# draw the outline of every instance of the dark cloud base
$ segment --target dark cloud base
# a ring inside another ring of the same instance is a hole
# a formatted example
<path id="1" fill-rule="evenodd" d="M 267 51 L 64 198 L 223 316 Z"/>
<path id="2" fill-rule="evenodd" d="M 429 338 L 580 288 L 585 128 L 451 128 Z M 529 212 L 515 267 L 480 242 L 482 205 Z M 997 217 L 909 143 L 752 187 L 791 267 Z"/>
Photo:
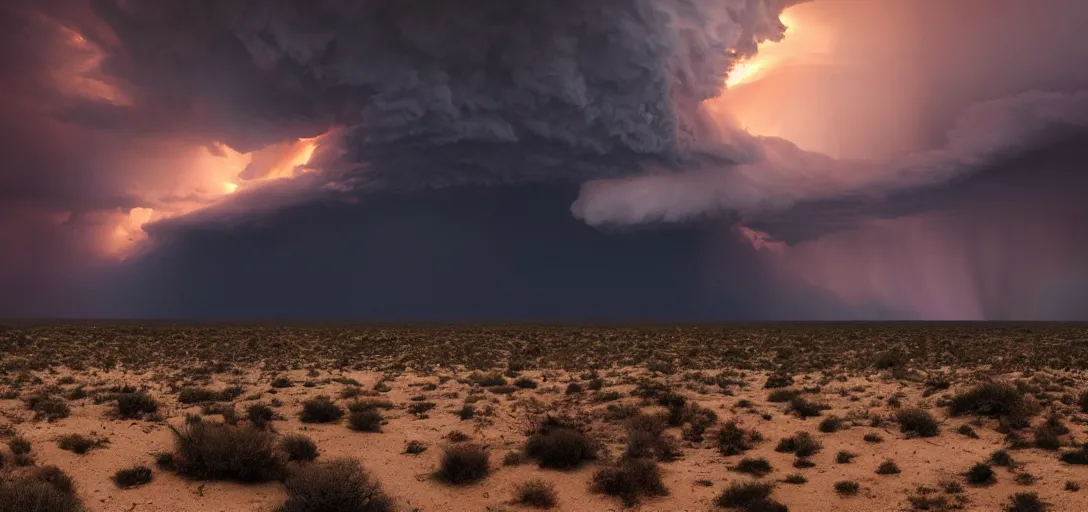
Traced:
<path id="1" fill-rule="evenodd" d="M 189 226 L 161 234 L 157 250 L 116 270 L 101 298 L 109 306 L 98 314 L 114 317 L 232 319 L 292 318 L 300 319 L 508 321 L 693 320 L 812 318 L 845 313 L 812 305 L 830 303 L 813 291 L 795 290 L 781 296 L 772 290 L 754 252 L 734 240 L 721 244 L 728 227 L 709 224 L 603 233 L 572 218 L 565 208 L 577 193 L 576 186 L 538 185 L 517 187 L 467 188 L 366 196 L 356 204 L 313 204 L 295 207 L 235 228 Z M 707 279 L 708 269 L 726 268 L 727 287 Z"/>

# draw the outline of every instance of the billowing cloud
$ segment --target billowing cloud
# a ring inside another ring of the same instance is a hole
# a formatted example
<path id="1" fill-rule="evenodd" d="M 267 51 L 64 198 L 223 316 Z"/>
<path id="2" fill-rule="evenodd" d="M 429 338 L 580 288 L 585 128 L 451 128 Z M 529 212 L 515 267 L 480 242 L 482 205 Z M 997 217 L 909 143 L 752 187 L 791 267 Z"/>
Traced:
<path id="1" fill-rule="evenodd" d="M 777 291 L 827 289 L 822 282 L 790 283 L 791 269 L 816 257 L 767 257 L 774 247 L 811 255 L 817 242 L 876 240 L 871 230 L 896 229 L 937 208 L 953 210 L 1007 173 L 1032 181 L 1031 157 L 1081 133 L 1088 121 L 1088 75 L 1081 69 L 1088 47 L 1078 34 L 1088 12 L 1077 0 L 965 0 L 925 6 L 911 0 L 881 2 L 766 0 L 483 0 L 470 2 L 197 0 L 192 2 L 103 0 L 15 0 L 0 7 L 0 69 L 13 78 L 0 83 L 5 168 L 0 170 L 0 241 L 22 242 L 0 257 L 0 288 L 52 297 L 76 276 L 118 275 L 206 268 L 183 261 L 190 256 L 240 264 L 287 246 L 324 250 L 307 242 L 310 231 L 323 233 L 322 243 L 372 230 L 366 248 L 383 252 L 382 237 L 410 236 L 356 212 L 390 212 L 411 219 L 402 209 L 374 207 L 374 202 L 433 198 L 436 191 L 469 197 L 480 187 L 517 188 L 523 201 L 533 186 L 582 186 L 577 198 L 551 193 L 555 210 L 538 205 L 532 212 L 573 212 L 571 223 L 654 230 L 697 230 L 724 222 L 735 233 L 757 240 L 755 257 L 738 259 L 733 273 L 759 275 Z M 311 259 L 272 258 L 296 272 L 321 266 Z M 468 244 L 488 236 L 458 225 Z M 268 276 L 223 280 L 243 288 Z M 55 303 L 4 298 L 0 311 L 20 303 Z M 620 260 L 620 242 L 598 244 Z M 762 262 L 772 266 L 776 278 L 752 270 Z M 207 249 L 208 243 L 222 244 L 238 255 Z M 234 236 L 261 244 L 224 244 Z M 444 214 L 473 206 L 457 201 Z M 716 283 L 731 280 L 704 268 Z M 354 251 L 364 261 L 388 261 Z M 503 237 L 519 236 L 502 223 Z M 596 235 L 623 237 L 606 228 Z"/>
<path id="2" fill-rule="evenodd" d="M 1064 137 L 1088 130 L 1088 90 L 1071 93 L 1032 92 L 973 105 L 954 123 L 944 148 L 919 152 L 886 162 L 844 161 L 799 149 L 788 141 L 775 138 L 758 138 L 758 150 L 749 162 L 677 173 L 663 173 L 613 180 L 587 182 L 571 211 L 592 225 L 680 222 L 714 215 L 733 214 L 758 223 L 762 216 L 779 216 L 791 209 L 811 203 L 849 200 L 858 203 L 873 203 L 877 209 L 887 208 L 887 195 L 902 191 L 941 184 L 953 179 L 966 179 L 996 163 L 1040 148 Z M 797 223 L 811 222 L 812 216 L 807 216 Z M 834 228 L 842 227 L 843 219 L 837 219 Z"/>
<path id="3" fill-rule="evenodd" d="M 638 172 L 645 159 L 676 166 L 689 157 L 708 126 L 697 110 L 703 101 L 718 95 L 726 75 L 736 61 L 754 53 L 760 41 L 781 38 L 784 29 L 777 17 L 787 0 L 650 0 L 429 2 L 423 4 L 378 0 L 360 2 L 230 1 L 120 3 L 102 0 L 92 2 L 94 13 L 108 29 L 90 39 L 107 53 L 102 67 L 131 92 L 132 105 L 86 105 L 68 112 L 71 120 L 119 129 L 193 131 L 245 152 L 293 138 L 316 136 L 334 125 L 342 126 L 347 160 L 367 164 L 369 181 L 404 186 L 612 176 Z"/>

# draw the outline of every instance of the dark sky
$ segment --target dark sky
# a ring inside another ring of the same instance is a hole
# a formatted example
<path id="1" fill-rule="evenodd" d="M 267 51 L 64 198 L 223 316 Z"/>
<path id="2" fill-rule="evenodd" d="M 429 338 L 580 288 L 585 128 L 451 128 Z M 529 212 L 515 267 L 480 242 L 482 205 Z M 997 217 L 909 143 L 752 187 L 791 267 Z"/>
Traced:
<path id="1" fill-rule="evenodd" d="M 840 0 L 600 0 L 432 2 L 221 1 L 15 0 L 0 7 L 0 155 L 0 317 L 267 318 L 476 321 L 844 319 L 1088 320 L 1088 174 L 1088 36 L 1088 4 L 1073 0 L 950 0 L 943 2 Z"/>

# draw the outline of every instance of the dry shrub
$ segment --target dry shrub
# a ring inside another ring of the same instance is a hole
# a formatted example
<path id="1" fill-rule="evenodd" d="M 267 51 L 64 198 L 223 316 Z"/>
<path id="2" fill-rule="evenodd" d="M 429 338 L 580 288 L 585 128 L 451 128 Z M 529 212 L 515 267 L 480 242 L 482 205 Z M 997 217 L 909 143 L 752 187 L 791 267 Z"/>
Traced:
<path id="1" fill-rule="evenodd" d="M 883 475 L 892 475 L 901 473 L 899 466 L 894 461 L 890 459 L 886 459 L 880 464 L 876 470 L 876 474 Z"/>
<path id="2" fill-rule="evenodd" d="M 769 393 L 767 401 L 773 403 L 784 403 L 791 402 L 792 400 L 801 396 L 802 391 L 796 389 L 784 388 L 778 388 Z"/>
<path id="3" fill-rule="evenodd" d="M 858 454 L 849 451 L 843 450 L 837 453 L 836 456 L 835 462 L 839 464 L 848 464 L 852 462 L 858 455 Z"/>
<path id="4" fill-rule="evenodd" d="M 526 377 L 522 377 L 515 381 L 514 385 L 522 389 L 536 389 L 538 386 L 537 382 L 531 379 Z"/>
<path id="5" fill-rule="evenodd" d="M 1060 460 L 1065 463 L 1075 465 L 1088 465 L 1088 444 L 1078 449 L 1063 452 L 1060 456 Z"/>
<path id="6" fill-rule="evenodd" d="M 178 393 L 178 401 L 183 404 L 194 404 L 219 401 L 224 402 L 233 400 L 240 396 L 243 390 L 240 387 L 234 386 L 221 391 L 215 391 L 208 388 L 192 387 L 183 388 Z"/>
<path id="7" fill-rule="evenodd" d="M 632 506 L 638 502 L 641 497 L 664 496 L 669 494 L 661 478 L 659 469 L 655 460 L 644 458 L 624 458 L 617 465 L 599 469 L 593 476 L 593 491 L 619 497 L 625 505 Z"/>
<path id="8" fill-rule="evenodd" d="M 117 393 L 114 397 L 117 403 L 117 407 L 116 411 L 119 417 L 126 419 L 136 419 L 141 418 L 146 414 L 152 414 L 158 411 L 159 404 L 151 397 L 142 391 L 128 393 Z"/>
<path id="9" fill-rule="evenodd" d="M 839 481 L 834 484 L 834 488 L 840 495 L 849 496 L 855 496 L 860 490 L 860 485 L 854 481 Z"/>
<path id="10" fill-rule="evenodd" d="M 766 389 L 770 389 L 785 388 L 793 385 L 793 376 L 788 373 L 783 372 L 779 372 L 768 375 L 763 387 Z"/>
<path id="11" fill-rule="evenodd" d="M 1044 512 L 1050 509 L 1047 503 L 1041 500 L 1038 494 L 1034 492 L 1023 492 L 1012 494 L 1004 508 L 1005 512 Z"/>
<path id="12" fill-rule="evenodd" d="M 800 457 L 809 457 L 819 452 L 822 448 L 822 444 L 807 432 L 799 432 L 790 437 L 781 439 L 774 451 L 785 453 L 793 453 Z"/>
<path id="13" fill-rule="evenodd" d="M 772 472 L 772 467 L 767 459 L 761 457 L 759 458 L 745 458 L 739 461 L 736 465 L 730 469 L 734 471 L 759 477 L 763 477 Z"/>
<path id="14" fill-rule="evenodd" d="M 964 475 L 968 483 L 978 486 L 990 485 L 996 482 L 996 477 L 991 465 L 984 463 L 977 463 L 970 469 Z"/>
<path id="15" fill-rule="evenodd" d="M 353 411 L 369 409 L 378 409 L 389 410 L 393 408 L 394 404 L 389 399 L 374 398 L 364 398 L 353 401 L 348 404 L 348 410 Z"/>
<path id="16" fill-rule="evenodd" d="M 348 426 L 353 430 L 361 432 L 369 432 L 378 433 L 382 431 L 382 423 L 384 419 L 381 413 L 376 409 L 364 409 L 351 412 L 348 417 Z"/>
<path id="17" fill-rule="evenodd" d="M 247 417 L 253 426 L 260 429 L 264 429 L 269 426 L 274 417 L 274 411 L 268 406 L 261 404 L 252 404 L 247 407 L 246 411 Z"/>
<path id="18" fill-rule="evenodd" d="M 758 431 L 741 428 L 735 420 L 724 423 L 718 433 L 717 440 L 719 451 L 725 456 L 731 456 L 743 453 L 751 449 L 764 439 Z"/>
<path id="19" fill-rule="evenodd" d="M 306 436 L 301 434 L 290 434 L 285 436 L 280 440 L 279 445 L 281 449 L 286 454 L 289 461 L 304 462 L 312 461 L 318 457 L 319 451 L 316 444 L 313 440 Z"/>
<path id="20" fill-rule="evenodd" d="M 652 432 L 641 430 L 628 430 L 627 444 L 623 456 L 632 458 L 645 457 L 652 457 L 665 462 L 676 460 L 681 454 L 677 441 L 674 437 L 659 434 L 655 436 Z"/>
<path id="21" fill-rule="evenodd" d="M 387 512 L 394 510 L 393 500 L 384 493 L 379 482 L 371 476 L 358 462 L 348 459 L 339 459 L 305 466 L 294 470 L 284 482 L 288 498 L 285 504 L 278 508 L 276 512 L 316 512 L 320 511 Z"/>
<path id="22" fill-rule="evenodd" d="M 29 453 L 32 448 L 31 443 L 21 435 L 17 435 L 9 440 L 8 443 L 9 448 L 14 455 L 24 455 Z"/>
<path id="23" fill-rule="evenodd" d="M 30 473 L 29 478 L 38 481 L 46 483 L 60 491 L 67 494 L 75 494 L 75 485 L 73 480 L 57 466 L 51 465 L 41 467 L 37 468 Z"/>
<path id="24" fill-rule="evenodd" d="M 1020 428 L 1027 426 L 1027 422 L 1032 412 L 1030 405 L 1024 398 L 1023 393 L 1010 383 L 998 381 L 988 381 L 951 397 L 950 412 L 954 415 L 972 414 L 977 415 L 1004 418 L 1012 428 Z"/>
<path id="25" fill-rule="evenodd" d="M 715 503 L 722 508 L 749 511 L 769 512 L 786 511 L 786 507 L 770 498 L 774 485 L 767 483 L 745 482 L 733 482 L 716 498 Z"/>
<path id="26" fill-rule="evenodd" d="M 507 385 L 507 381 L 500 373 L 492 373 L 484 374 L 477 372 L 475 372 L 468 377 L 468 380 L 477 385 L 483 387 L 503 386 Z"/>
<path id="27" fill-rule="evenodd" d="M 0 484 L 0 512 L 82 512 L 84 508 L 75 493 L 70 478 L 54 466 L 48 466 L 26 476 L 5 481 Z"/>
<path id="28" fill-rule="evenodd" d="M 993 452 L 990 457 L 990 461 L 995 465 L 1011 469 L 1015 467 L 1016 463 L 1007 450 L 1000 449 Z"/>
<path id="29" fill-rule="evenodd" d="M 413 455 L 417 455 L 422 453 L 427 450 L 427 445 L 421 441 L 417 440 L 411 440 L 406 443 L 405 449 L 404 453 Z"/>
<path id="30" fill-rule="evenodd" d="M 118 488 L 125 489 L 130 488 L 149 483 L 152 479 L 152 470 L 145 466 L 140 465 L 135 467 L 118 470 L 113 477 L 113 481 Z"/>
<path id="31" fill-rule="evenodd" d="M 1061 436 L 1069 433 L 1069 429 L 1061 421 L 1055 414 L 1050 414 L 1045 422 L 1035 427 L 1034 432 L 1034 445 L 1039 448 L 1051 451 L 1057 451 L 1062 445 Z"/>
<path id="32" fill-rule="evenodd" d="M 70 414 L 70 409 L 66 402 L 63 398 L 45 393 L 32 396 L 26 400 L 27 409 L 34 411 L 36 419 L 44 419 L 51 422 L 68 417 Z"/>
<path id="33" fill-rule="evenodd" d="M 627 444 L 624 456 L 633 458 L 644 457 L 653 457 L 663 461 L 672 461 L 680 456 L 680 450 L 674 437 L 665 435 L 666 423 L 665 417 L 657 415 L 638 415 L 627 422 Z"/>
<path id="34" fill-rule="evenodd" d="M 919 437 L 933 437 L 939 435 L 939 425 L 935 418 L 927 411 L 917 408 L 907 408 L 899 410 L 896 414 L 897 421 L 900 425 L 901 432 L 915 435 Z"/>
<path id="35" fill-rule="evenodd" d="M 818 426 L 818 431 L 825 433 L 832 433 L 841 429 L 844 422 L 843 419 L 835 415 L 829 415 L 820 422 Z"/>
<path id="36" fill-rule="evenodd" d="M 682 437 L 686 440 L 694 442 L 702 442 L 706 431 L 712 426 L 717 423 L 717 415 L 713 410 L 701 407 L 696 404 L 689 404 L 685 409 L 683 416 L 684 418 L 685 426 L 682 432 Z"/>
<path id="37" fill-rule="evenodd" d="M 523 505 L 535 508 L 544 509 L 551 509 L 557 505 L 557 494 L 553 486 L 541 480 L 531 480 L 518 485 L 515 490 L 515 495 L 514 502 Z"/>
<path id="38" fill-rule="evenodd" d="M 790 403 L 789 409 L 803 419 L 806 418 L 819 416 L 823 410 L 827 410 L 829 408 L 827 405 L 814 402 L 811 401 L 802 396 L 798 396 L 791 400 Z"/>
<path id="39" fill-rule="evenodd" d="M 179 473 L 196 479 L 217 480 L 230 480 L 244 482 L 255 482 L 271 480 L 282 476 L 283 461 L 275 449 L 275 436 L 270 433 L 253 428 L 208 422 L 187 424 L 181 430 L 171 427 L 175 440 L 174 463 Z"/>
<path id="40" fill-rule="evenodd" d="M 89 437 L 78 434 L 69 434 L 61 437 L 58 441 L 58 447 L 63 450 L 70 451 L 77 454 L 85 454 L 91 449 L 98 446 L 99 442 Z"/>
<path id="41" fill-rule="evenodd" d="M 784 478 L 783 482 L 790 484 L 797 485 L 801 485 L 807 483 L 807 478 L 802 475 L 798 473 L 793 473 L 788 475 Z"/>
<path id="42" fill-rule="evenodd" d="M 485 447 L 474 444 L 457 444 L 445 448 L 438 471 L 434 475 L 440 480 L 449 484 L 462 485 L 473 483 L 481 480 L 487 476 L 490 471 L 489 462 L 489 453 Z"/>
<path id="43" fill-rule="evenodd" d="M 329 423 L 337 421 L 344 415 L 344 409 L 333 402 L 329 396 L 321 395 L 314 398 L 307 400 L 303 403 L 303 408 L 300 414 L 300 420 L 304 423 Z"/>
<path id="44" fill-rule="evenodd" d="M 571 422 L 552 416 L 547 416 L 538 422 L 525 444 L 525 452 L 528 457 L 536 459 L 542 468 L 567 469 L 578 467 L 584 461 L 596 459 L 597 453 L 596 444 L 590 437 L 579 430 Z"/>

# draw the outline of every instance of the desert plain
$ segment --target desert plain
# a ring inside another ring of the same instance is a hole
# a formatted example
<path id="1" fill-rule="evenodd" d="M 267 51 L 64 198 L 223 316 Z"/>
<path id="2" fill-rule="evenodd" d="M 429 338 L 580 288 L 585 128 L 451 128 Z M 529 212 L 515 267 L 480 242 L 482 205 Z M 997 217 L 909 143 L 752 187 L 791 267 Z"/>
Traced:
<path id="1" fill-rule="evenodd" d="M 579 326 L 249 325 L 109 322 L 55 323 L 9 322 L 0 332 L 0 511 L 284 511 L 660 511 L 1088 511 L 1088 420 L 1088 324 L 803 324 Z"/>

